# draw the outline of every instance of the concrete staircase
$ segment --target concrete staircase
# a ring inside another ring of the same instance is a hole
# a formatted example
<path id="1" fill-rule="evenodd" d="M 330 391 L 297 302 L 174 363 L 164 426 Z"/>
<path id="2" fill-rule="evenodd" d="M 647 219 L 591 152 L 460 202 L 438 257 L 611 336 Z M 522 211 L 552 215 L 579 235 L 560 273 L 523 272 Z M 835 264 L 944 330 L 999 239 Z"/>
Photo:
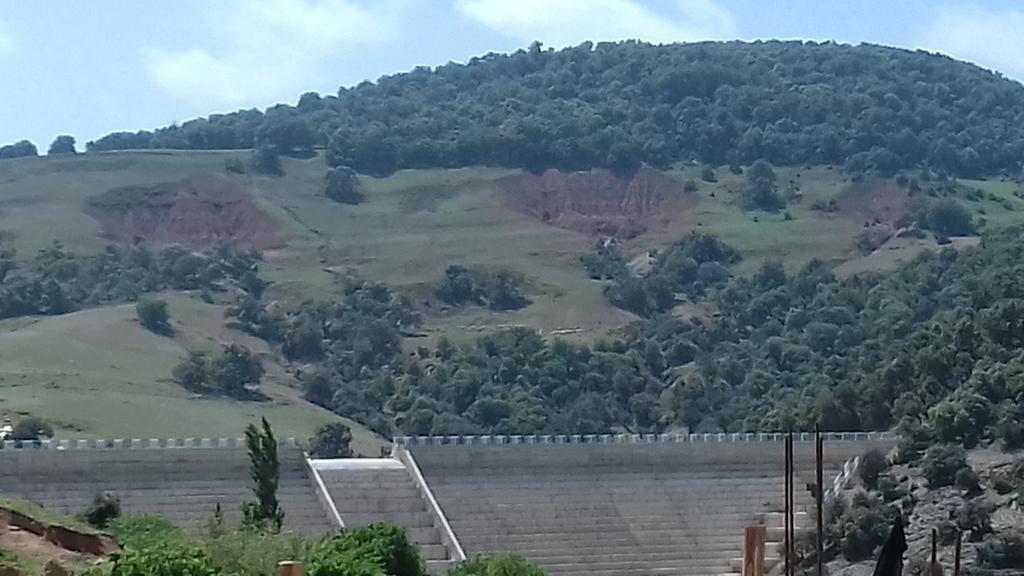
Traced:
<path id="1" fill-rule="evenodd" d="M 199 529 L 210 519 L 219 503 L 227 521 L 238 522 L 243 501 L 253 499 L 249 490 L 248 458 L 244 448 L 171 448 L 63 449 L 0 449 L 0 492 L 28 500 L 63 514 L 72 515 L 83 512 L 96 494 L 107 492 L 119 498 L 125 515 L 151 514 L 163 516 L 184 529 Z M 278 497 L 285 514 L 285 528 L 304 533 L 321 534 L 333 529 L 330 519 L 317 499 L 313 484 L 307 472 L 303 455 L 299 448 L 280 446 L 281 477 Z"/>
<path id="2" fill-rule="evenodd" d="M 659 443 L 655 444 L 454 446 L 418 446 L 410 449 L 467 555 L 511 552 L 525 556 L 553 575 L 593 574 L 610 576 L 631 574 L 713 576 L 740 572 L 744 527 L 764 523 L 772 527 L 768 560 L 778 559 L 781 520 L 784 486 L 781 443 Z M 813 479 L 813 445 L 797 446 L 797 506 L 812 504 L 804 484 Z M 866 446 L 840 442 L 826 448 L 826 479 L 834 475 L 846 459 L 864 452 Z"/>
<path id="3" fill-rule="evenodd" d="M 453 555 L 446 546 L 436 517 L 404 464 L 397 459 L 375 459 L 312 460 L 311 464 L 319 475 L 346 528 L 355 528 L 383 522 L 397 525 L 405 529 L 410 540 L 420 548 L 421 555 L 432 573 L 442 573 L 453 564 Z"/>

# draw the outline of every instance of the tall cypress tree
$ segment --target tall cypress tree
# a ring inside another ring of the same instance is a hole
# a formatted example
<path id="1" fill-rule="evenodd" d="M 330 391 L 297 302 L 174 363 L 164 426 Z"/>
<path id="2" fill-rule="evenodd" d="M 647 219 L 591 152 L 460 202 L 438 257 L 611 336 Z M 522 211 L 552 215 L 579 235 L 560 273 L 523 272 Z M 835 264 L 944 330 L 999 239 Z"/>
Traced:
<path id="1" fill-rule="evenodd" d="M 261 429 L 250 423 L 244 432 L 250 461 L 250 477 L 253 483 L 252 489 L 256 498 L 256 502 L 247 502 L 243 504 L 243 525 L 255 528 L 270 528 L 275 531 L 279 531 L 284 520 L 284 511 L 280 508 L 277 496 L 280 471 L 277 449 L 277 443 L 269 423 L 266 419 L 262 417 Z"/>

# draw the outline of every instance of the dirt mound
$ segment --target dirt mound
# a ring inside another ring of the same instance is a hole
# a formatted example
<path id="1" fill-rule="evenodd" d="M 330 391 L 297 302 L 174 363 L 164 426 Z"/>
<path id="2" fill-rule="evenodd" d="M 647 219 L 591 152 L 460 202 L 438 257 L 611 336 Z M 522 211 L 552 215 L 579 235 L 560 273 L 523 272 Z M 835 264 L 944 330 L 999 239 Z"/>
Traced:
<path id="1" fill-rule="evenodd" d="M 218 176 L 205 176 L 144 187 L 126 187 L 113 189 L 88 201 L 88 212 L 103 225 L 106 235 L 113 239 L 125 242 L 144 242 L 154 244 L 180 244 L 193 247 L 205 247 L 226 241 L 253 248 L 266 248 L 279 246 L 278 225 L 273 218 L 258 208 L 247 193 L 237 182 Z"/>
<path id="2" fill-rule="evenodd" d="M 595 235 L 631 238 L 643 233 L 652 225 L 663 205 L 678 198 L 679 187 L 675 181 L 656 170 L 644 166 L 631 179 L 622 179 L 603 169 L 571 173 L 549 170 L 541 175 L 526 175 L 510 183 L 507 192 L 508 201 L 513 208 L 554 226 Z"/>
<path id="3" fill-rule="evenodd" d="M 890 180 L 883 180 L 875 179 L 851 184 L 837 199 L 837 206 L 836 215 L 859 223 L 882 224 L 892 225 L 908 212 L 909 196 L 908 191 Z"/>

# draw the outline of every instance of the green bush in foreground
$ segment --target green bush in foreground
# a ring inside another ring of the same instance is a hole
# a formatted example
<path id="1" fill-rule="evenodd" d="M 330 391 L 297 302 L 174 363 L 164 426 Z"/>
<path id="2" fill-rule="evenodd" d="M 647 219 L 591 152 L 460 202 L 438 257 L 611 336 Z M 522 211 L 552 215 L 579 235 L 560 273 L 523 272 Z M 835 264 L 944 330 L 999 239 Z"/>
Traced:
<path id="1" fill-rule="evenodd" d="M 480 556 L 472 559 L 449 571 L 448 576 L 544 576 L 544 572 L 539 568 L 523 558 L 515 555 L 501 555 L 492 557 Z"/>
<path id="2" fill-rule="evenodd" d="M 382 524 L 375 524 L 367 527 L 343 532 L 327 539 L 317 547 L 312 556 L 308 573 L 312 576 L 423 576 L 426 570 L 415 546 L 409 542 L 403 529 L 392 525 Z"/>
<path id="3" fill-rule="evenodd" d="M 184 543 L 184 537 L 179 529 L 163 517 L 157 516 L 132 516 L 119 519 L 110 526 L 114 535 L 119 544 L 124 548 L 140 549 L 165 546 Z"/>
<path id="4" fill-rule="evenodd" d="M 163 546 L 137 550 L 129 549 L 114 557 L 114 563 L 110 576 L 216 576 L 219 571 L 209 556 L 201 549 L 184 546 Z"/>

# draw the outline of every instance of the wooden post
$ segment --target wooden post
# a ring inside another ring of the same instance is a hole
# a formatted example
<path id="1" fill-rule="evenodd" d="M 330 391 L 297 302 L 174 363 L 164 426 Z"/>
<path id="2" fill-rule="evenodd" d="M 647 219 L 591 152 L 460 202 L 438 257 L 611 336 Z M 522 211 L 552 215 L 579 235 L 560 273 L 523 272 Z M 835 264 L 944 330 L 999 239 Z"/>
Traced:
<path id="1" fill-rule="evenodd" d="M 785 502 L 784 507 L 784 560 L 785 576 L 790 576 L 791 571 L 790 566 L 791 561 L 790 552 L 790 513 L 791 503 L 790 498 L 791 468 L 791 435 L 786 435 L 784 444 L 785 494 L 784 498 Z"/>
<path id="2" fill-rule="evenodd" d="M 304 567 L 301 562 L 291 561 L 283 561 L 278 563 L 279 572 L 279 576 L 304 576 Z"/>
<path id="3" fill-rule="evenodd" d="M 762 525 L 760 526 L 753 526 L 745 528 L 744 541 L 744 561 L 743 565 L 742 576 L 764 576 L 765 547 L 766 535 L 766 527 Z"/>
<path id="4" fill-rule="evenodd" d="M 960 576 L 961 561 L 962 539 L 962 532 L 958 530 L 955 546 L 954 571 L 953 576 Z"/>
<path id="5" fill-rule="evenodd" d="M 931 561 L 929 571 L 930 576 L 941 576 L 941 568 L 938 563 L 937 556 L 937 530 L 933 528 L 931 534 L 932 538 L 931 543 Z"/>
<path id="6" fill-rule="evenodd" d="M 823 444 L 823 440 L 819 430 L 816 426 L 816 534 L 816 547 L 817 569 L 817 576 L 824 576 L 823 553 Z"/>

